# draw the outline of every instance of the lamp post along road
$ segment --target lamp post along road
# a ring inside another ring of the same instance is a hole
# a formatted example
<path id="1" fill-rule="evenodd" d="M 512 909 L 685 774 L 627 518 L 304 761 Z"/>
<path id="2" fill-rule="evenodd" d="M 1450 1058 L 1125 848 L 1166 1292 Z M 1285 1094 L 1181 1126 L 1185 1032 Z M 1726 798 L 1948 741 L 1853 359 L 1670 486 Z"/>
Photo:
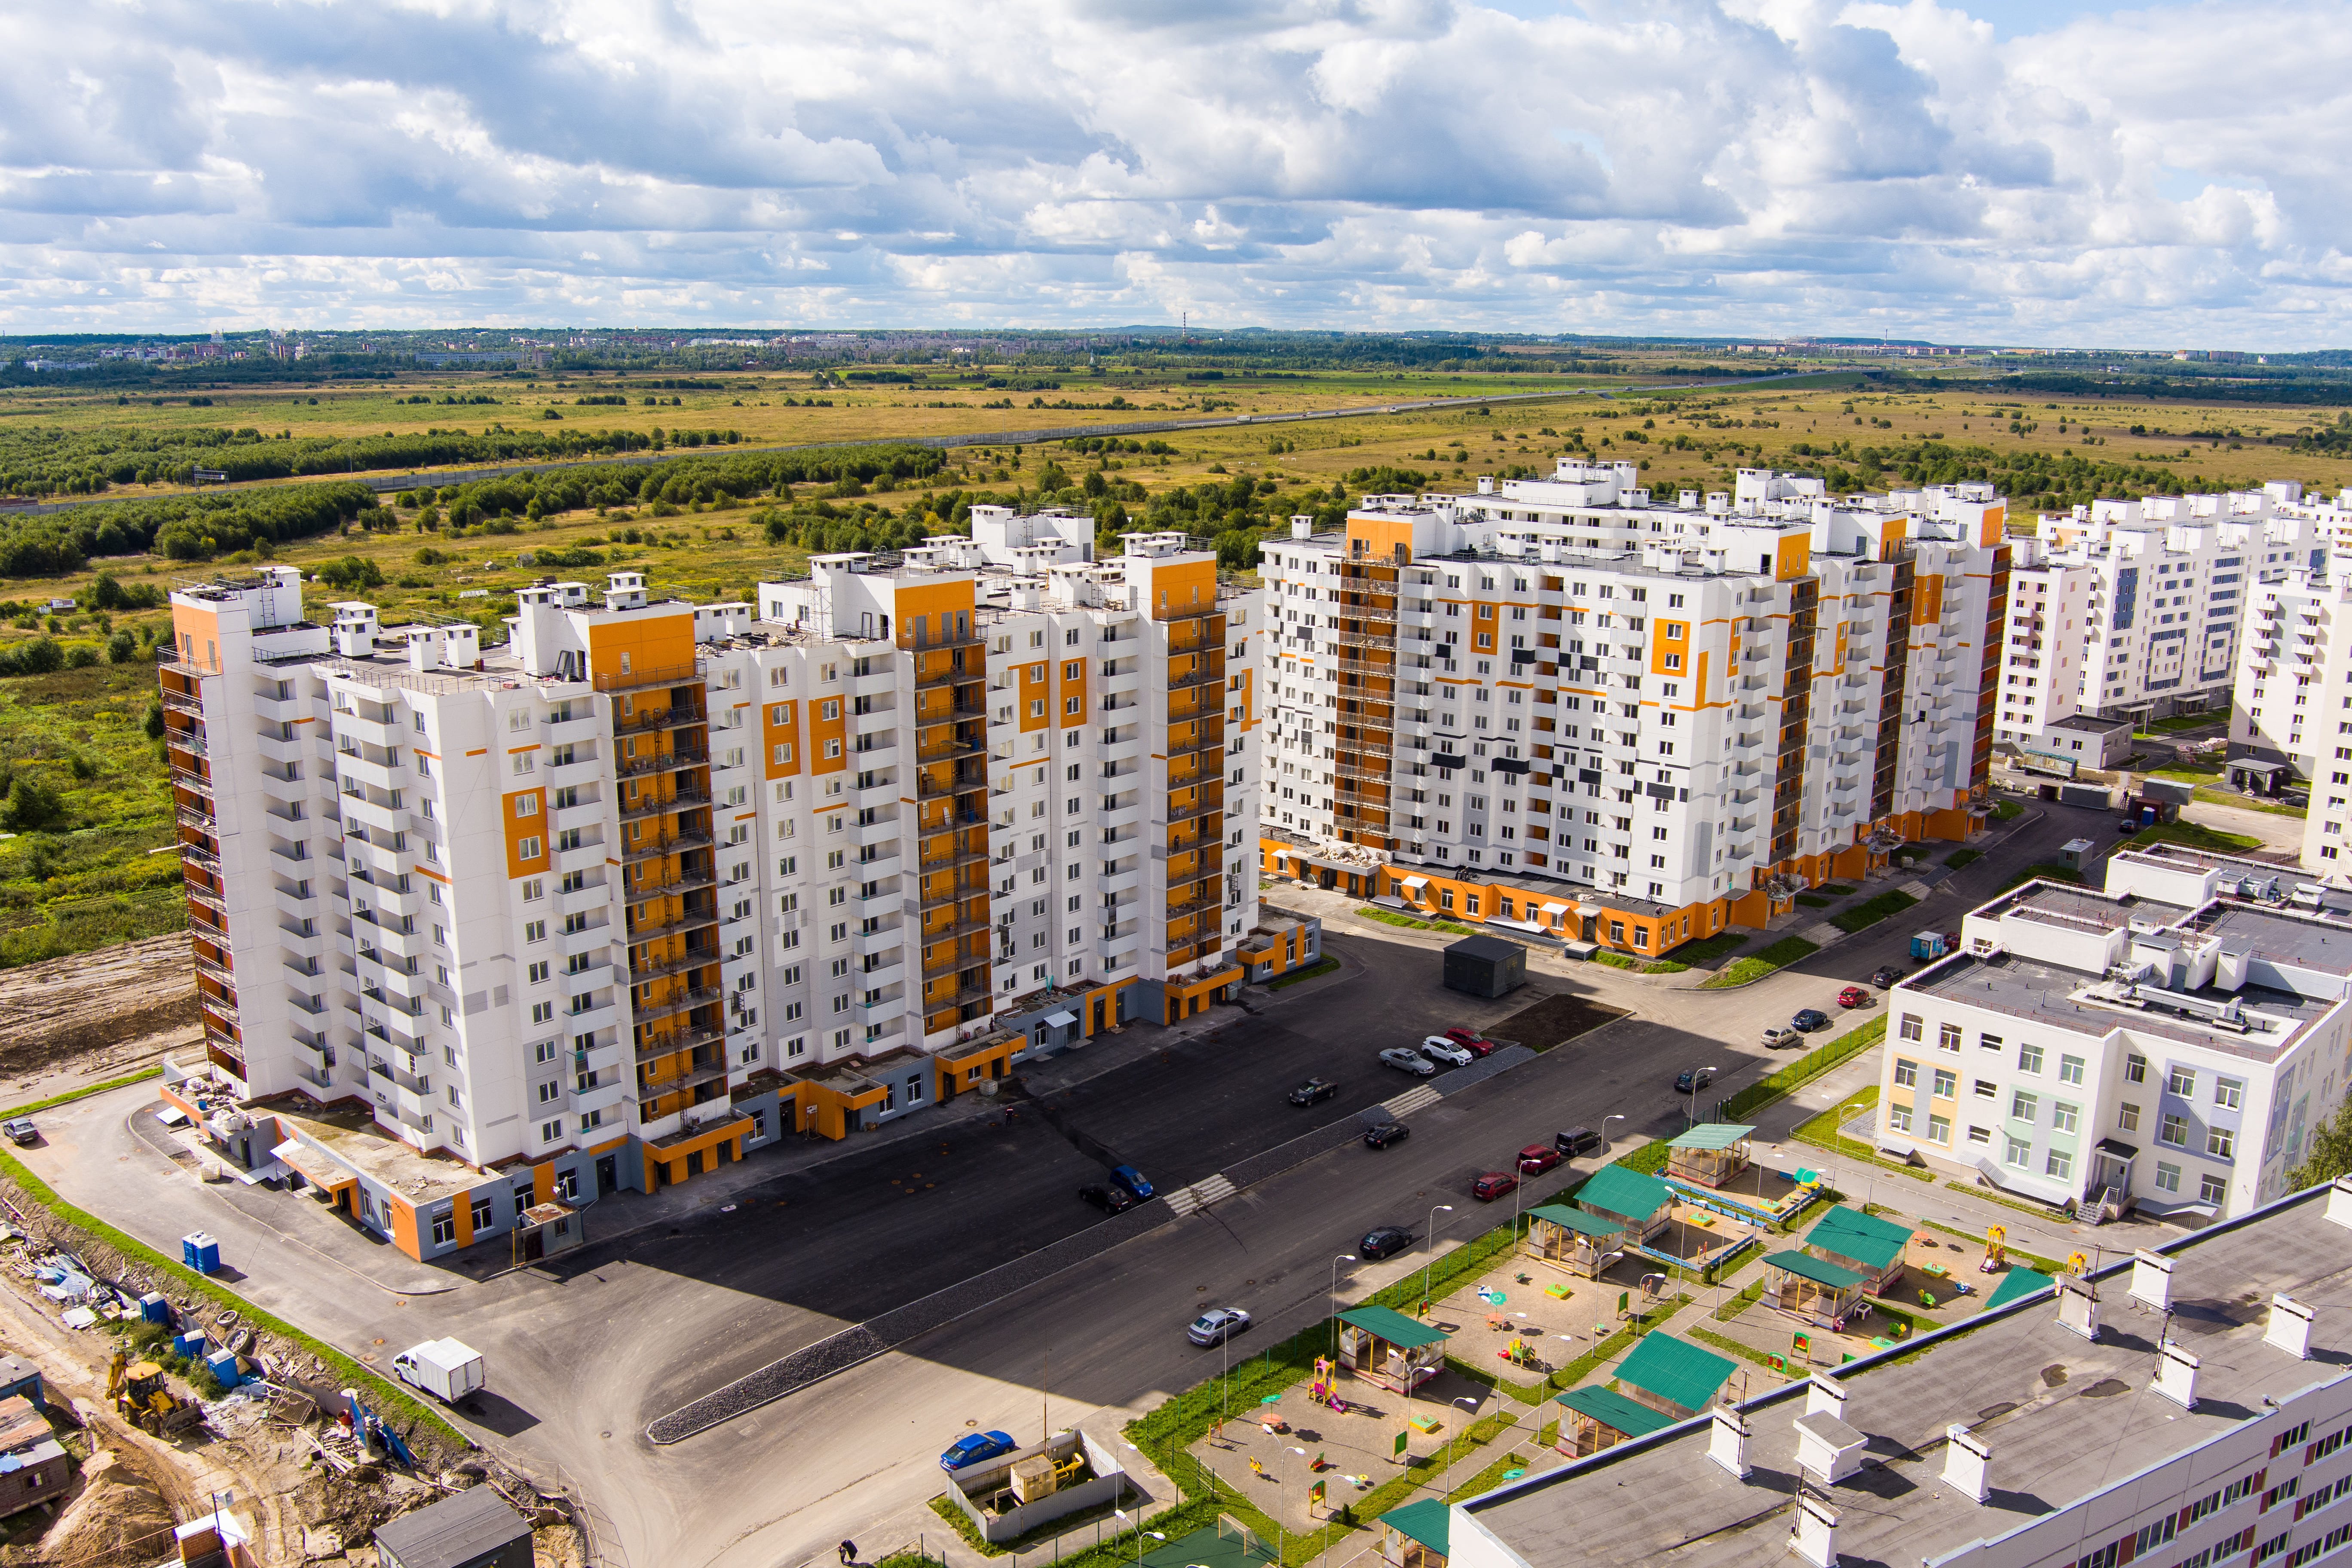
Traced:
<path id="1" fill-rule="evenodd" d="M 1425 1307 L 1429 1303 L 1432 1270 L 1433 1264 L 1433 1247 L 1435 1223 L 1435 1215 L 1440 1212 L 1454 1212 L 1451 1205 L 1439 1205 L 1433 1206 L 1430 1214 L 1424 1238 L 1424 1289 L 1422 1300 Z"/>
<path id="2" fill-rule="evenodd" d="M 1336 1277 L 1339 1262 L 1358 1260 L 1357 1255 L 1336 1255 L 1332 1262 L 1330 1292 L 1333 1310 L 1332 1354 L 1335 1363 L 1338 1352 L 1339 1314 Z"/>
<path id="3" fill-rule="evenodd" d="M 1712 1065 L 1705 1067 L 1694 1067 L 1689 1073 L 1691 1086 L 1688 1108 L 1686 1111 L 1686 1131 L 1696 1124 L 1696 1098 L 1700 1087 L 1700 1073 L 1712 1074 L 1717 1070 Z"/>
<path id="4" fill-rule="evenodd" d="M 1601 1118 L 1601 1147 L 1597 1157 L 1599 1161 L 1605 1163 L 1611 1145 L 1607 1131 L 1607 1125 L 1610 1121 L 1630 1120 L 1624 1113 L 1611 1113 Z"/>

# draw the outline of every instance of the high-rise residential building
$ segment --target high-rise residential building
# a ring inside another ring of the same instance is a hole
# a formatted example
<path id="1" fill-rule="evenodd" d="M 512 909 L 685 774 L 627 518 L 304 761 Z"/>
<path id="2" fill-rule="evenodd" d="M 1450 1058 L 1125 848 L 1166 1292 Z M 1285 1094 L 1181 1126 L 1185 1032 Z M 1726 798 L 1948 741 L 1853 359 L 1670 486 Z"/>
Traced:
<path id="1" fill-rule="evenodd" d="M 1735 922 L 1760 926 L 1810 884 L 1864 874 L 1907 840 L 1963 837 L 1983 813 L 1992 742 L 1990 700 L 2009 587 L 2004 502 L 1981 485 L 1836 500 L 1812 480 L 1748 469 L 1734 491 L 1654 504 L 1631 466 L 1562 462 L 1551 480 L 1480 482 L 1475 496 L 1366 496 L 1340 531 L 1316 534 L 1306 519 L 1265 548 L 1267 742 L 1262 851 L 1265 868 L 1437 910 L 1654 954 Z"/>
<path id="2" fill-rule="evenodd" d="M 1880 1146 L 2042 1203 L 2109 1217 L 2131 1207 L 2200 1219 L 2232 1217 L 2283 1194 L 2312 1136 L 2351 1085 L 2352 900 L 2312 888 L 2278 866 L 2156 844 L 2119 850 L 2107 860 L 2104 892 L 2039 882 L 2006 894 L 1964 917 L 1961 952 L 1902 981 L 1886 997 L 1890 1026 L 1882 1058 Z"/>
<path id="3" fill-rule="evenodd" d="M 367 604 L 334 605 L 329 625 L 306 618 L 299 575 L 280 567 L 173 594 L 177 656 L 161 672 L 211 1078 L 220 1097 L 283 1112 L 297 1160 L 341 1162 L 362 1219 L 424 1255 L 509 1224 L 525 1194 L 575 1198 L 683 1180 L 789 1132 L 835 1136 L 973 1088 L 1016 1058 L 1127 1022 L 1189 1016 L 1241 979 L 1234 951 L 1257 921 L 1253 863 L 1255 593 L 1219 582 L 1214 560 L 1177 535 L 1129 535 L 1123 555 L 1095 561 L 1090 519 L 979 509 L 973 533 L 887 556 L 817 556 L 806 579 L 761 584 L 752 605 L 655 599 L 638 574 L 615 572 L 603 595 L 565 582 L 523 589 L 504 646 L 480 648 L 473 625 L 384 627 Z M 426 1215 L 382 1167 L 406 1150 L 432 1167 L 457 1217 Z"/>
<path id="4" fill-rule="evenodd" d="M 2278 482 L 2252 491 L 2095 501 L 2063 515 L 2042 514 L 2033 538 L 2016 541 L 1996 717 L 1997 739 L 2028 748 L 2076 714 L 2134 720 L 2223 709 L 2229 700 L 2248 605 L 2257 587 L 2309 564 L 2313 549 L 2326 541 L 2294 482 Z"/>
<path id="5" fill-rule="evenodd" d="M 2263 584 L 2251 608 L 2248 632 L 2240 651 L 2228 751 L 2231 781 L 2276 794 L 2295 781 L 2309 786 L 2301 857 L 2305 870 L 2339 887 L 2352 882 L 2352 574 L 2344 570 L 2344 555 L 2323 555 L 2319 563 Z"/>

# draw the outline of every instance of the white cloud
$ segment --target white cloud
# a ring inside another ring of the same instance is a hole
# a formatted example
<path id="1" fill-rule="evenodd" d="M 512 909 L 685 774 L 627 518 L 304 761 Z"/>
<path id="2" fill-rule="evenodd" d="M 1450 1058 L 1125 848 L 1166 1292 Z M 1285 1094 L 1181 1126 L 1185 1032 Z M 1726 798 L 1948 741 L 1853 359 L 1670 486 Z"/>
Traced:
<path id="1" fill-rule="evenodd" d="M 1527 19 L 1465 0 L 1207 0 L 1150 11 L 1118 0 L 421 0 L 386 5 L 102 0 L 0 15 L 13 68 L 0 95 L 0 324 L 11 331 L 526 321 L 1117 323 L 1193 315 L 1233 324 L 1654 331 L 1889 331 L 1956 340 L 2298 347 L 2346 338 L 2352 219 L 2335 166 L 2352 106 L 2336 91 L 2352 40 L 2330 5 L 2167 5 L 2005 37 L 1955 0 L 1602 0 Z"/>

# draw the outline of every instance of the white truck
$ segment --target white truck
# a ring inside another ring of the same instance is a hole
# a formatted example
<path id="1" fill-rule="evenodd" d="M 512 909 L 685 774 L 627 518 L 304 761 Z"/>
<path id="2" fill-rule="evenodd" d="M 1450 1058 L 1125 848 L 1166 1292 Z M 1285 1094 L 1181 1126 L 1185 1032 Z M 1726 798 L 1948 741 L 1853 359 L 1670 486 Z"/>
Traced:
<path id="1" fill-rule="evenodd" d="M 395 1374 L 403 1381 L 451 1404 L 485 1386 L 484 1364 L 481 1355 L 453 1337 L 422 1342 L 399 1354 L 393 1363 Z"/>

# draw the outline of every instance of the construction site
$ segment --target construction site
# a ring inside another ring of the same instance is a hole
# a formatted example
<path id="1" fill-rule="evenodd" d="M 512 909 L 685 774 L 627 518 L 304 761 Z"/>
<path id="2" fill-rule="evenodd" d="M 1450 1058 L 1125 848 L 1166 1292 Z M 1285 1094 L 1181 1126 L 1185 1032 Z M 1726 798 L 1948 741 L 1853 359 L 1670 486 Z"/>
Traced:
<path id="1" fill-rule="evenodd" d="M 12 1505 L 0 1486 L 0 1563 L 122 1568 L 183 1561 L 188 1524 L 219 1516 L 245 1535 L 227 1560 L 269 1565 L 331 1564 L 374 1568 L 376 1531 L 426 1506 L 487 1488 L 528 1527 L 539 1568 L 581 1568 L 586 1543 L 568 1500 L 549 1494 L 437 1424 L 370 1408 L 376 1399 L 307 1349 L 241 1321 L 238 1311 L 114 1253 L 97 1238 L 58 1226 L 42 1211 L 0 1191 L 0 1386 L 15 1374 L 28 1378 L 32 1400 L 0 1395 L 0 1441 L 19 1456 L 18 1439 L 61 1448 L 67 1472 L 51 1495 L 30 1506 Z"/>

